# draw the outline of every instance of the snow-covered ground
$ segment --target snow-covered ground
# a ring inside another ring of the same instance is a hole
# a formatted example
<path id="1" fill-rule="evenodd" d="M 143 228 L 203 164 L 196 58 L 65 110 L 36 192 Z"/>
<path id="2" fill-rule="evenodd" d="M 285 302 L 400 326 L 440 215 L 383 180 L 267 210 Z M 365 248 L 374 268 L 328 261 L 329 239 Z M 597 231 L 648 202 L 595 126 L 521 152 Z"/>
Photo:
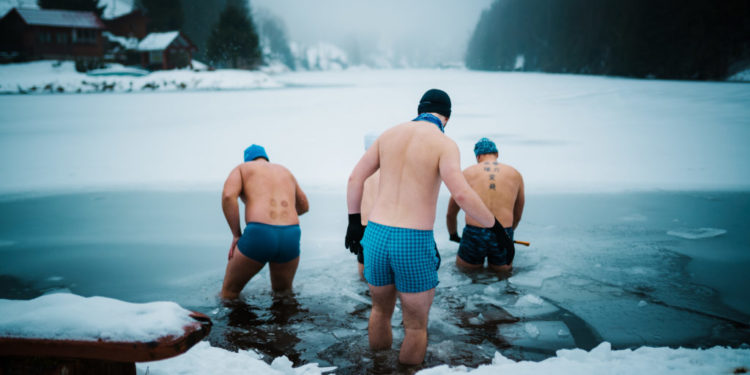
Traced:
<path id="1" fill-rule="evenodd" d="M 129 303 L 105 297 L 91 297 L 87 298 L 67 293 L 54 293 L 26 301 L 0 299 L 0 309 L 3 313 L 0 317 L 0 337 L 27 338 L 40 338 L 62 340 L 95 341 L 152 341 L 165 336 L 181 337 L 184 333 L 183 328 L 194 322 L 189 311 L 172 302 L 155 302 L 139 304 Z"/>
<path id="2" fill-rule="evenodd" d="M 494 345 L 465 343 L 468 329 L 491 323 L 501 307 L 523 321 L 493 327 L 489 335 L 506 338 L 513 346 L 541 351 L 577 345 L 566 314 L 580 316 L 616 348 L 689 342 L 695 337 L 732 336 L 731 324 L 716 324 L 716 319 L 744 319 L 742 314 L 726 308 L 706 285 L 718 277 L 708 274 L 706 284 L 692 285 L 681 253 L 701 261 L 695 275 L 716 260 L 747 262 L 747 248 L 739 219 L 712 217 L 711 212 L 732 210 L 714 191 L 750 191 L 750 119 L 750 85 L 736 83 L 668 82 L 582 76 L 425 70 L 361 71 L 291 73 L 273 76 L 282 88 L 267 90 L 110 93 L 93 95 L 9 95 L 0 97 L 0 188 L 6 202 L 22 196 L 117 190 L 206 191 L 216 193 L 248 143 L 264 144 L 272 161 L 287 165 L 312 198 L 312 212 L 303 217 L 305 259 L 296 289 L 302 304 L 312 310 L 320 300 L 342 311 L 311 311 L 306 314 L 344 316 L 348 318 L 368 304 L 361 285 L 345 285 L 338 294 L 330 291 L 331 284 L 355 280 L 353 259 L 340 259 L 345 210 L 343 192 L 348 173 L 363 151 L 363 136 L 415 117 L 417 99 L 432 86 L 446 90 L 453 98 L 454 112 L 445 132 L 459 144 L 464 167 L 473 164 L 472 144 L 485 135 L 497 141 L 501 159 L 518 168 L 525 178 L 529 204 L 517 236 L 532 236 L 533 248 L 520 250 L 516 273 L 509 281 L 475 280 L 451 271 L 455 247 L 446 240 L 440 218 L 435 233 L 444 258 L 437 299 L 431 313 L 430 334 L 440 342 L 431 344 L 428 355 L 453 365 L 451 353 L 468 349 L 494 356 Z M 27 247 L 69 244 L 77 257 L 54 258 L 50 249 L 25 266 L 73 264 L 89 246 L 96 255 L 103 244 L 135 272 L 171 272 L 164 267 L 141 270 L 122 254 L 148 252 L 150 244 L 179 244 L 180 260 L 165 254 L 164 262 L 187 262 L 222 239 L 186 232 L 179 222 L 180 238 L 164 238 L 165 220 L 128 222 L 127 209 L 155 215 L 170 193 L 129 209 L 131 198 L 118 196 L 113 199 L 90 197 L 43 201 L 39 210 L 21 201 L 3 225 L 30 215 L 47 219 L 38 227 L 24 228 L 0 238 L 0 258 L 13 264 Z M 748 349 L 668 349 L 611 350 L 606 343 L 591 351 L 561 351 L 542 362 L 515 362 L 496 354 L 494 364 L 474 371 L 513 373 L 619 373 L 648 372 L 637 366 L 651 363 L 659 373 L 730 373 L 740 366 L 750 367 Z M 200 373 L 200 365 L 230 363 L 221 372 L 231 373 L 258 356 L 246 351 L 235 353 L 201 344 L 184 356 L 162 362 L 138 364 L 139 373 Z M 210 255 L 217 264 L 203 264 L 202 273 L 163 282 L 174 288 L 189 288 L 188 305 L 206 306 L 220 283 L 222 258 Z M 333 334 L 318 332 L 313 322 L 292 322 L 303 343 L 317 342 L 327 350 L 344 338 L 362 334 L 361 322 L 342 321 Z M 54 203 L 56 211 L 86 217 L 86 211 L 109 217 L 82 225 L 73 220 L 78 236 L 57 235 L 55 230 L 70 223 L 57 223 L 45 203 Z M 647 204 L 611 193 L 627 191 L 709 191 L 681 197 L 667 207 L 680 207 L 679 215 L 658 205 L 674 197 L 657 195 Z M 185 217 L 201 221 L 194 228 L 225 228 L 216 206 L 197 219 L 194 195 L 169 207 L 183 207 Z M 555 201 L 541 193 L 586 192 L 561 198 L 575 203 L 576 211 L 555 210 Z M 276 368 L 281 373 L 318 373 L 320 368 L 295 369 L 280 358 Z M 261 274 L 247 286 L 252 291 L 267 289 L 267 275 Z M 747 315 L 747 303 L 737 299 L 724 301 Z M 468 369 L 439 367 L 427 373 L 450 374 Z M 605 212 L 589 201 L 617 202 Z M 222 322 L 228 312 L 218 306 L 212 318 Z M 253 304 L 270 298 L 260 292 L 250 294 Z M 180 241 L 205 246 L 194 253 Z M 438 218 L 444 211 L 447 191 L 442 192 Z M 331 272 L 351 266 L 351 277 Z M 341 341 L 356 348 L 359 341 Z M 122 278 L 134 285 L 142 280 Z"/>
<path id="3" fill-rule="evenodd" d="M 0 94 L 31 94 L 40 93 L 45 94 L 112 92 L 165 91 L 203 90 L 231 90 L 281 87 L 271 76 L 261 72 L 241 70 L 195 71 L 186 69 L 159 71 L 144 75 L 144 71 L 112 63 L 107 69 L 99 69 L 89 74 L 77 72 L 73 62 L 39 61 L 35 62 L 0 65 Z"/>
<path id="4" fill-rule="evenodd" d="M 288 85 L 287 90 L 209 91 L 157 94 L 148 92 L 99 95 L 4 96 L 0 98 L 0 148 L 1 192 L 140 186 L 159 187 L 212 187 L 220 185 L 228 172 L 241 158 L 241 151 L 251 142 L 265 145 L 272 159 L 290 167 L 307 186 L 339 188 L 363 150 L 363 135 L 414 118 L 420 94 L 432 87 L 443 88 L 452 96 L 455 110 L 445 132 L 459 144 L 464 167 L 473 163 L 472 145 L 481 137 L 489 137 L 499 144 L 501 158 L 523 172 L 529 192 L 589 191 L 750 189 L 750 148 L 745 146 L 750 136 L 750 84 L 636 80 L 601 77 L 523 73 L 491 73 L 456 70 L 410 70 L 394 71 L 368 70 L 360 71 L 293 73 L 273 77 L 273 86 Z M 211 87 L 211 78 L 234 72 L 185 72 L 166 73 L 202 78 L 200 85 Z M 5 71 L 3 80 L 34 80 L 36 76 Z M 241 87 L 241 81 L 230 77 L 221 82 Z M 125 79 L 155 81 L 154 75 Z M 253 80 L 262 73 L 244 73 Z"/>
<path id="5" fill-rule="evenodd" d="M 590 351 L 578 349 L 559 350 L 556 356 L 539 362 L 529 361 L 516 362 L 497 352 L 491 364 L 481 366 L 475 369 L 445 365 L 419 371 L 419 375 L 451 375 L 456 374 L 493 375 L 497 374 L 522 375 L 557 374 L 562 375 L 586 375 L 609 374 L 615 375 L 638 374 L 686 375 L 723 374 L 743 373 L 738 371 L 747 370 L 750 365 L 750 348 L 736 349 L 717 347 L 700 350 L 643 347 L 635 350 L 613 350 L 608 343 L 603 343 Z M 313 364 L 294 368 L 287 358 L 283 357 L 276 358 L 270 366 L 263 362 L 255 352 L 242 350 L 234 353 L 212 347 L 203 341 L 182 356 L 155 362 L 137 364 L 138 374 L 169 375 L 167 374 L 195 375 L 211 373 L 230 375 L 238 374 L 311 375 L 335 371 L 335 368 L 321 368 Z"/>

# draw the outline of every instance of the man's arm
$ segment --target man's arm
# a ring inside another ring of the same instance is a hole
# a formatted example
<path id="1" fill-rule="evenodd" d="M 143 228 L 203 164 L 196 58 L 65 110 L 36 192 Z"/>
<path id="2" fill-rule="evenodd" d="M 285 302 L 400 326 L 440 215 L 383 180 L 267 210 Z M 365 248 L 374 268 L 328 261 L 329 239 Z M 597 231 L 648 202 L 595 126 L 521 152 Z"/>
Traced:
<path id="1" fill-rule="evenodd" d="M 364 184 L 365 180 L 375 172 L 379 167 L 379 155 L 378 153 L 379 143 L 377 139 L 370 148 L 365 153 L 354 168 L 349 178 L 347 186 L 348 225 L 345 237 L 345 248 L 349 249 L 352 253 L 358 254 L 362 249 L 360 242 L 364 233 L 364 227 L 361 222 L 361 207 Z"/>
<path id="2" fill-rule="evenodd" d="M 457 232 L 457 215 L 460 210 L 460 208 L 453 198 L 452 196 L 449 201 L 446 217 L 446 222 L 447 228 L 451 241 L 460 242 L 460 238 Z"/>
<path id="3" fill-rule="evenodd" d="M 309 211 L 309 203 L 307 198 L 305 194 L 295 179 L 295 208 L 298 215 L 302 215 Z"/>
<path id="4" fill-rule="evenodd" d="M 226 220 L 234 237 L 238 239 L 241 235 L 240 222 L 239 205 L 237 200 L 242 190 L 242 179 L 239 166 L 232 170 L 232 171 L 225 182 L 222 195 L 222 207 L 224 214 Z"/>
<path id="5" fill-rule="evenodd" d="M 365 153 L 354 168 L 348 180 L 347 189 L 347 204 L 349 214 L 361 213 L 361 204 L 364 185 L 365 180 L 379 169 L 379 155 L 378 153 L 379 143 L 377 139 L 370 148 Z"/>
<path id="6" fill-rule="evenodd" d="M 523 178 L 519 173 L 520 183 L 519 188 L 513 210 L 513 216 L 514 218 L 513 222 L 513 226 L 512 226 L 515 231 L 520 221 L 522 216 L 525 203 L 525 198 Z"/>
<path id="7" fill-rule="evenodd" d="M 439 165 L 440 175 L 450 192 L 454 201 L 461 208 L 484 227 L 493 227 L 496 218 L 484 204 L 479 196 L 471 187 L 466 180 L 460 169 L 460 156 L 458 148 L 454 142 L 450 141 L 440 158 Z"/>

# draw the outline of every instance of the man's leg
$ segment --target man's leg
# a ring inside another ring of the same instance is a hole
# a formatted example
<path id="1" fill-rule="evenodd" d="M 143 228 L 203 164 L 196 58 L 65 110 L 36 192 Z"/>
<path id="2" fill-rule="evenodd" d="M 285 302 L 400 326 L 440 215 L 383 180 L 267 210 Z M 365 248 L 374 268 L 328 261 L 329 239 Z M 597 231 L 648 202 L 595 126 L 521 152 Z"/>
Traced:
<path id="1" fill-rule="evenodd" d="M 502 276 L 509 277 L 512 271 L 512 266 L 511 264 L 503 265 L 497 265 L 489 263 L 488 264 L 490 269 Z"/>
<path id="2" fill-rule="evenodd" d="M 269 262 L 270 277 L 272 290 L 275 292 L 280 292 L 290 290 L 292 289 L 292 283 L 297 270 L 300 257 L 298 256 L 291 261 L 284 263 L 277 263 Z"/>
<path id="3" fill-rule="evenodd" d="M 376 350 L 387 349 L 391 347 L 392 341 L 392 335 L 391 318 L 395 307 L 396 299 L 396 290 L 394 284 L 382 286 L 374 286 L 368 283 L 371 295 L 372 305 L 368 328 L 368 336 L 371 349 Z"/>
<path id="4" fill-rule="evenodd" d="M 399 357 L 399 362 L 410 365 L 416 365 L 422 363 L 426 354 L 427 340 L 427 330 L 428 316 L 431 305 L 434 298 L 435 290 L 434 288 L 427 291 L 418 293 L 400 293 L 401 305 L 403 312 L 403 322 L 405 330 L 404 340 L 401 347 Z"/>
<path id="5" fill-rule="evenodd" d="M 233 256 L 229 261 L 226 270 L 221 295 L 222 299 L 236 299 L 249 280 L 254 276 L 263 268 L 264 264 L 251 259 L 242 254 L 235 245 Z"/>
<path id="6" fill-rule="evenodd" d="M 483 264 L 472 264 L 465 261 L 458 255 L 456 257 L 456 265 L 460 271 L 468 271 L 477 270 L 483 268 Z"/>

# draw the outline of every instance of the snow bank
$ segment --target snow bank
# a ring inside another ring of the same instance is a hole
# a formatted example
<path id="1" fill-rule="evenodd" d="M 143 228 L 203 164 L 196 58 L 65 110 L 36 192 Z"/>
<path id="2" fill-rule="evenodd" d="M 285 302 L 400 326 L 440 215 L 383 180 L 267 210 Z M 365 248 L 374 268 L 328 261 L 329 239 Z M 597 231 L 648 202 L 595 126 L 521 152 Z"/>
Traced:
<path id="1" fill-rule="evenodd" d="M 187 69 L 159 71 L 142 76 L 129 76 L 118 74 L 128 69 L 118 64 L 110 64 L 108 70 L 113 71 L 112 75 L 99 75 L 100 71 L 96 71 L 94 76 L 77 72 L 73 62 L 38 61 L 27 63 L 9 64 L 0 66 L 0 94 L 59 93 L 124 92 L 151 91 L 216 90 L 267 88 L 281 87 L 282 85 L 263 72 L 238 70 L 196 71 Z"/>
<path id="2" fill-rule="evenodd" d="M 233 352 L 211 346 L 208 342 L 204 341 L 197 344 L 183 355 L 163 360 L 136 364 L 138 374 L 158 375 L 162 374 L 166 375 L 179 374 L 184 375 L 197 374 L 222 374 L 226 375 L 239 374 L 306 375 L 320 374 L 332 371 L 337 367 L 327 367 L 321 368 L 316 364 L 309 364 L 294 368 L 292 362 L 284 356 L 276 358 L 270 365 L 261 360 L 261 355 L 252 350 L 241 350 Z"/>
<path id="3" fill-rule="evenodd" d="M 750 69 L 748 69 L 737 73 L 733 75 L 726 80 L 730 81 L 745 82 L 750 82 Z"/>
<path id="4" fill-rule="evenodd" d="M 91 297 L 87 298 L 67 293 L 45 295 L 32 300 L 12 300 L 0 299 L 0 337 L 65 339 L 87 341 L 151 341 L 163 336 L 180 336 L 184 333 L 183 327 L 194 322 L 189 311 L 172 302 L 131 303 L 104 297 Z"/>
<path id="5" fill-rule="evenodd" d="M 673 230 L 667 231 L 667 235 L 693 240 L 698 239 L 711 238 L 720 236 L 727 233 L 727 230 L 715 228 L 699 228 L 695 229 L 687 229 Z"/>
<path id="6" fill-rule="evenodd" d="M 735 349 L 718 347 L 702 350 L 679 348 L 680 349 L 643 347 L 635 350 L 612 350 L 610 343 L 604 342 L 589 352 L 579 349 L 557 351 L 557 355 L 540 362 L 524 361 L 516 362 L 497 352 L 491 364 L 474 369 L 469 369 L 463 366 L 451 367 L 444 365 L 421 371 L 416 374 L 425 375 L 470 374 L 476 375 L 491 374 L 519 375 L 524 374 L 613 374 L 677 374 L 681 375 L 724 374 L 734 373 L 735 369 L 747 368 L 750 364 L 750 349 Z"/>
<path id="7" fill-rule="evenodd" d="M 497 352 L 491 364 L 472 369 L 463 366 L 453 367 L 442 365 L 420 371 L 416 374 L 427 375 L 471 374 L 477 375 L 492 374 L 520 375 L 525 374 L 639 374 L 677 374 L 682 375 L 701 374 L 731 374 L 737 369 L 750 367 L 750 349 L 734 349 L 722 347 L 716 347 L 708 349 L 662 348 L 642 347 L 638 349 L 612 350 L 610 343 L 604 342 L 589 352 L 580 349 L 558 350 L 555 356 L 539 362 L 527 361 L 516 362 Z M 238 374 L 300 374 L 311 375 L 335 371 L 335 367 L 320 367 L 316 364 L 309 364 L 294 368 L 292 363 L 285 357 L 276 358 L 270 365 L 261 360 L 261 355 L 251 350 L 240 350 L 236 353 L 214 347 L 205 341 L 196 345 L 183 355 L 165 360 L 136 364 L 138 374 L 179 374 L 183 375 L 215 373 L 229 375 Z"/>

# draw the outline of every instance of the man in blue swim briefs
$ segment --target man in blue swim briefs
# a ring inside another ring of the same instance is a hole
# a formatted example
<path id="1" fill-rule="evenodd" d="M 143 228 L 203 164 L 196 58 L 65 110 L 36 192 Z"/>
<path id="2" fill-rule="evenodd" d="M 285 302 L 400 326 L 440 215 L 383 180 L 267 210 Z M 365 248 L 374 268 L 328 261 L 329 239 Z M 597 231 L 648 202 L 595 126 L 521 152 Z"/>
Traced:
<path id="1" fill-rule="evenodd" d="M 466 179 L 474 191 L 478 193 L 485 205 L 489 208 L 500 223 L 508 224 L 505 229 L 511 239 L 521 219 L 525 202 L 523 178 L 517 170 L 509 165 L 498 162 L 498 150 L 494 142 L 487 138 L 482 138 L 476 143 L 474 148 L 477 164 L 467 168 L 463 173 Z M 483 268 L 485 258 L 487 259 L 488 267 L 495 271 L 506 273 L 511 270 L 514 253 L 503 247 L 488 228 L 484 228 L 468 214 L 465 219 L 467 223 L 460 238 L 457 232 L 457 214 L 461 208 L 452 197 L 449 202 L 446 221 L 451 241 L 460 242 L 459 250 L 456 259 L 456 264 L 462 271 Z"/>
<path id="2" fill-rule="evenodd" d="M 390 349 L 392 342 L 391 318 L 395 308 L 396 298 L 400 298 L 405 332 L 404 339 L 400 350 L 399 361 L 405 364 L 420 364 L 426 353 L 428 315 L 438 281 L 436 267 L 438 259 L 436 255 L 433 234 L 436 206 L 441 180 L 445 183 L 458 205 L 484 227 L 493 227 L 498 234 L 506 235 L 503 229 L 461 173 L 458 146 L 442 132 L 451 114 L 451 103 L 447 93 L 432 88 L 424 94 L 418 106 L 418 117 L 411 121 L 394 126 L 380 135 L 355 166 L 348 180 L 347 195 L 349 222 L 344 244 L 348 248 L 361 242 L 364 249 L 364 274 L 369 285 L 372 301 L 368 330 L 370 347 L 375 350 Z M 365 231 L 360 215 L 363 187 L 366 179 L 379 169 L 380 173 L 379 190 L 374 202 Z"/>
<path id="3" fill-rule="evenodd" d="M 225 299 L 235 299 L 250 279 L 269 263 L 272 291 L 290 291 L 299 261 L 300 247 L 300 232 L 298 215 L 304 214 L 309 208 L 307 198 L 290 171 L 279 164 L 271 163 L 263 147 L 256 145 L 252 145 L 245 150 L 244 157 L 245 162 L 239 165 L 232 170 L 224 185 L 222 197 L 222 209 L 233 236 L 221 295 Z M 241 232 L 238 197 L 245 203 L 245 231 Z"/>

